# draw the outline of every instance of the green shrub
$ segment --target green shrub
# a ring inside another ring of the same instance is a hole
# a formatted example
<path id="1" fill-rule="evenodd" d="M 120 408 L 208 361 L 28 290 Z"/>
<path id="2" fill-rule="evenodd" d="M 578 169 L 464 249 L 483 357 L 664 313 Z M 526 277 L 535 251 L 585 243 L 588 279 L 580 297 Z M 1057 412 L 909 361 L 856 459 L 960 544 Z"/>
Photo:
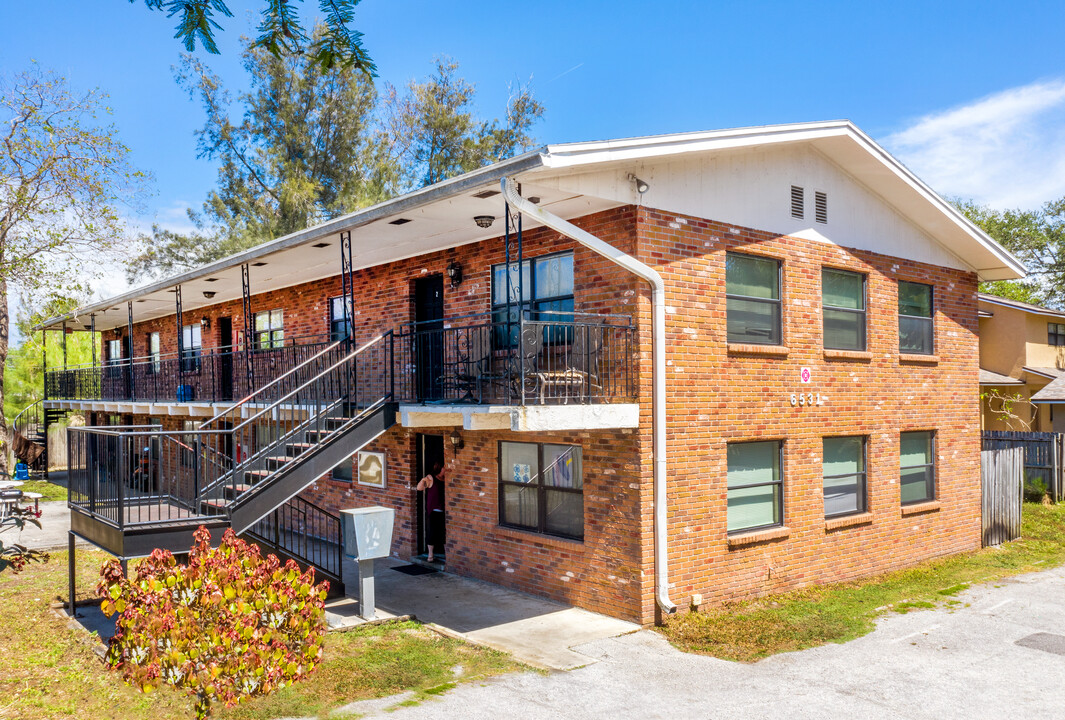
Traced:
<path id="1" fill-rule="evenodd" d="M 291 559 L 283 567 L 274 555 L 263 557 L 257 545 L 247 543 L 227 529 L 217 550 L 210 547 L 210 533 L 202 526 L 196 531 L 187 566 L 178 564 L 169 551 L 157 550 L 137 566 L 135 578 L 126 578 L 117 559 L 104 564 L 97 589 L 105 616 L 119 615 L 106 658 L 111 667 L 120 670 L 128 683 L 148 693 L 163 682 L 184 689 L 194 697 L 197 718 L 205 718 L 216 701 L 231 706 L 249 697 L 266 694 L 296 682 L 312 671 L 321 659 L 325 629 L 324 603 L 329 583 L 314 585 L 313 568 L 303 573 Z"/>

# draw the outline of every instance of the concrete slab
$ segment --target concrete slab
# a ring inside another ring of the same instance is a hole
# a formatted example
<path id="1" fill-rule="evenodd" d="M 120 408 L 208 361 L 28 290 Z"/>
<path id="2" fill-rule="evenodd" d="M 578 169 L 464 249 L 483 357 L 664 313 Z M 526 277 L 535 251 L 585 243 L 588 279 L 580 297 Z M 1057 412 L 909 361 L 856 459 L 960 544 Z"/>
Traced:
<path id="1" fill-rule="evenodd" d="M 409 720 L 461 717 L 465 720 L 494 720 L 520 713 L 524 720 L 553 720 L 567 718 L 758 719 L 893 718 L 916 720 L 1023 718 L 1027 720 L 1058 720 L 1065 705 L 1065 657 L 1056 654 L 1057 638 L 1065 627 L 1065 567 L 974 588 L 956 596 L 961 606 L 883 617 L 873 633 L 853 641 L 783 654 L 749 665 L 676 651 L 658 632 L 648 631 L 595 641 L 572 649 L 600 661 L 567 673 L 517 673 L 459 686 L 447 694 L 408 708 L 379 702 L 374 706 L 347 706 L 364 717 Z"/>
<path id="2" fill-rule="evenodd" d="M 4 544 L 17 543 L 24 545 L 31 549 L 47 551 L 64 550 L 68 548 L 68 535 L 70 524 L 70 511 L 65 501 L 40 502 L 40 508 L 42 512 L 40 529 L 28 523 L 21 532 L 15 528 L 10 526 L 0 529 L 0 539 Z M 91 545 L 80 540 L 77 547 L 91 547 Z"/>
<path id="3" fill-rule="evenodd" d="M 638 625 L 546 600 L 491 584 L 442 572 L 413 576 L 392 569 L 408 564 L 391 558 L 377 561 L 376 580 L 378 614 L 412 615 L 422 622 L 436 626 L 441 631 L 472 642 L 511 653 L 517 660 L 541 669 L 568 670 L 594 662 L 594 658 L 574 650 L 573 646 L 637 631 Z M 345 561 L 345 585 L 352 591 L 358 591 L 357 575 L 354 561 Z"/>

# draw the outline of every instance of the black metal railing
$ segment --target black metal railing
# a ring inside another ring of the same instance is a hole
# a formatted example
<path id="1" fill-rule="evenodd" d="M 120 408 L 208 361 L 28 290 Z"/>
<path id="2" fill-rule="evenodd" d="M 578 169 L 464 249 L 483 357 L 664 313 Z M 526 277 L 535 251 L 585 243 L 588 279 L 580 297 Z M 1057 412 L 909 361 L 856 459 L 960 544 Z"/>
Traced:
<path id="1" fill-rule="evenodd" d="M 75 427 L 68 430 L 68 456 L 71 506 L 118 527 L 216 517 L 241 503 L 297 464 L 299 453 L 324 446 L 394 397 L 392 370 L 394 363 L 393 336 L 390 331 L 353 350 L 347 340 L 333 343 L 195 429 L 168 432 L 155 427 Z"/>
<path id="2" fill-rule="evenodd" d="M 247 531 L 254 538 L 296 559 L 312 565 L 324 572 L 333 582 L 342 581 L 343 550 L 340 518 L 317 505 L 297 496 L 264 517 Z"/>
<path id="3" fill-rule="evenodd" d="M 134 427 L 68 427 L 69 503 L 71 507 L 123 529 L 139 526 L 194 521 L 208 517 L 198 502 L 200 475 L 204 467 L 212 467 L 212 461 L 197 452 L 196 441 L 183 434 L 165 433 L 156 426 Z"/>
<path id="4" fill-rule="evenodd" d="M 637 365 L 635 331 L 630 316 L 544 311 L 526 313 L 527 317 L 503 322 L 486 313 L 426 325 L 410 324 L 396 337 L 398 360 L 396 375 L 400 384 L 399 397 L 407 402 L 501 404 L 566 404 L 626 402 L 636 398 Z"/>
<path id="5" fill-rule="evenodd" d="M 47 372 L 45 378 L 45 399 L 162 402 L 227 402 L 243 397 L 299 365 L 333 343 L 321 335 L 286 339 L 283 346 L 258 349 L 239 348 L 163 354 L 156 356 L 114 360 L 101 365 L 81 366 Z"/>

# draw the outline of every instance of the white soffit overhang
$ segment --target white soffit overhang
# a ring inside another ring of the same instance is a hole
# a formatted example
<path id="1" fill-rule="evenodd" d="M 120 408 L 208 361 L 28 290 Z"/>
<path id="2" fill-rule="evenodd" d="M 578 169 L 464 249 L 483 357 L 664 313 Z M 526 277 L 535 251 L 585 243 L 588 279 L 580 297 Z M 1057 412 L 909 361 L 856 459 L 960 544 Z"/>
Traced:
<path id="1" fill-rule="evenodd" d="M 587 171 L 589 165 L 639 168 L 640 163 L 655 158 L 786 143 L 809 143 L 856 177 L 975 270 L 983 281 L 1024 277 L 1023 265 L 847 120 L 722 130 L 548 146 L 278 239 L 233 256 L 84 307 L 67 316 L 50 319 L 37 328 L 58 327 L 65 322 L 75 329 L 89 328 L 89 314 L 95 314 L 97 329 L 110 329 L 128 324 L 127 302 L 132 301 L 135 323 L 174 314 L 174 286 L 181 284 L 184 313 L 241 298 L 241 265 L 249 263 L 252 294 L 258 294 L 340 274 L 339 236 L 350 229 L 356 270 L 501 236 L 504 210 L 501 194 L 476 199 L 475 193 L 498 190 L 500 178 L 513 175 L 527 185 L 523 194 L 540 196 L 542 205 L 566 220 L 619 206 L 618 201 L 561 191 L 535 181 L 563 174 Z M 489 229 L 478 228 L 472 220 L 477 215 L 494 215 L 498 221 Z M 389 224 L 400 217 L 412 220 L 402 225 Z M 211 299 L 204 298 L 203 292 L 215 292 Z M 537 226 L 526 218 L 526 228 Z"/>

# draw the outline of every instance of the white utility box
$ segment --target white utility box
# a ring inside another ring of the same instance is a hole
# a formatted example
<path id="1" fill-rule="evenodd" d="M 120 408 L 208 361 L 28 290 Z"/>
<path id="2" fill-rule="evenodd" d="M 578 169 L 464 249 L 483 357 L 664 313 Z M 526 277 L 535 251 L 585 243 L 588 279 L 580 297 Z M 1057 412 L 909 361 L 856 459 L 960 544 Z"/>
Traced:
<path id="1" fill-rule="evenodd" d="M 370 507 L 342 510 L 340 514 L 341 520 L 345 555 L 358 561 L 359 579 L 360 615 L 369 621 L 375 618 L 374 559 L 389 557 L 394 523 L 394 510 L 390 508 L 376 506 Z"/>

